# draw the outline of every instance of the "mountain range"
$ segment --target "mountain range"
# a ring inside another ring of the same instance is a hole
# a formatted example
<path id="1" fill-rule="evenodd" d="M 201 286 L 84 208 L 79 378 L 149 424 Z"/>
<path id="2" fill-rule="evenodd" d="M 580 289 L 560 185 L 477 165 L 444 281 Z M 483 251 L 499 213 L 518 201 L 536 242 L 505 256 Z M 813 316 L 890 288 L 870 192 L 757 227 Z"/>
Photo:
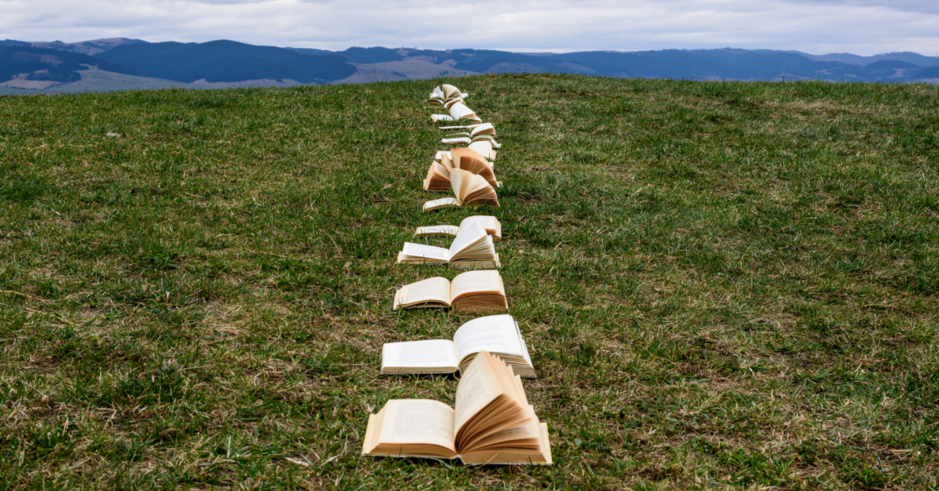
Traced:
<path id="1" fill-rule="evenodd" d="M 49 42 L 0 41 L 0 93 L 73 92 L 169 87 L 232 87 L 346 83 L 461 76 L 486 73 L 569 73 L 613 77 L 637 77 L 700 80 L 820 80 L 866 82 L 920 82 L 939 83 L 939 58 L 907 52 L 864 56 L 843 53 L 816 55 L 792 51 L 728 49 L 638 51 L 634 52 L 596 51 L 565 53 L 518 53 L 505 51 L 466 49 L 438 50 L 374 47 L 368 48 L 354 47 L 342 51 L 258 46 L 224 40 L 203 43 L 151 42 L 125 38 L 109 38 L 75 43 Z"/>

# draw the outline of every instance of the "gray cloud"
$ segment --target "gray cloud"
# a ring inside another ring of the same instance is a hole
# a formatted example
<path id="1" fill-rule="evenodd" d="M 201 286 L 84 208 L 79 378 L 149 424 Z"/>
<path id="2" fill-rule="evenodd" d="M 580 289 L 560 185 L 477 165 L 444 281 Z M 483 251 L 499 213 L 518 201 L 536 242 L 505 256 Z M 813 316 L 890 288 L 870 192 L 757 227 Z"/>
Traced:
<path id="1" fill-rule="evenodd" d="M 939 56 L 939 2 L 904 0 L 768 0 L 757 2 L 738 0 L 664 0 L 511 1 L 481 0 L 474 2 L 409 0 L 390 3 L 371 0 L 322 1 L 304 0 L 146 0 L 131 2 L 112 0 L 45 0 L 41 2 L 22 0 L 0 0 L 0 37 L 27 40 L 58 40 L 71 41 L 120 36 L 150 40 L 204 41 L 228 38 L 254 44 L 339 49 L 354 46 L 420 47 L 437 49 L 465 47 L 541 51 L 604 49 L 618 50 L 721 47 L 793 49 L 814 53 L 841 52 L 872 54 L 893 51 L 912 51 Z"/>

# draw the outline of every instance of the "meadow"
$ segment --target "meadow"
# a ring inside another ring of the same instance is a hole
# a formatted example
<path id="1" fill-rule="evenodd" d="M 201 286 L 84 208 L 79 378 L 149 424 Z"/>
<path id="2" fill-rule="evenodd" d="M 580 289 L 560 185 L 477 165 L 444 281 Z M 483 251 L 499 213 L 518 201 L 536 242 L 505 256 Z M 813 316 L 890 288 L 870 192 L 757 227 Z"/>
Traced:
<path id="1" fill-rule="evenodd" d="M 527 74 L 284 89 L 156 90 L 0 99 L 0 489 L 939 489 L 939 88 L 927 85 L 701 82 Z M 367 416 L 392 398 L 422 397 L 452 403 L 456 382 L 452 377 L 378 377 L 380 348 L 384 342 L 444 338 L 474 315 L 434 311 L 391 311 L 394 288 L 425 277 L 458 273 L 438 266 L 396 266 L 395 255 L 419 225 L 455 224 L 469 214 L 496 214 L 506 237 L 498 246 L 510 309 L 525 336 L 540 378 L 524 382 L 530 402 L 549 427 L 555 463 L 552 467 L 467 467 L 429 460 L 372 459 L 360 455 Z M 466 103 L 497 128 L 502 149 L 495 167 L 502 206 L 423 213 L 421 183 L 434 151 L 445 149 L 421 101 L 441 81 L 471 93 Z"/>

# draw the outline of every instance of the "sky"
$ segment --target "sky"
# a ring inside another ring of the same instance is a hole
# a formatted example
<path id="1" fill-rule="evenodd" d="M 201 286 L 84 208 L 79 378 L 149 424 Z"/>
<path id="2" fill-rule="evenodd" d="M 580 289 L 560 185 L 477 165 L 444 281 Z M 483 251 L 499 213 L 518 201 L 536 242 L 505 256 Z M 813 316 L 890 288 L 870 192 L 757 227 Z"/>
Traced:
<path id="1" fill-rule="evenodd" d="M 223 38 L 252 44 L 341 50 L 353 46 L 412 47 L 430 49 L 468 48 L 519 51 L 643 50 L 724 48 L 796 50 L 816 54 L 843 52 L 866 55 L 907 50 L 930 56 L 939 56 L 939 0 L 637 0 L 533 1 L 497 0 L 459 1 L 289 0 L 0 0 L 0 39 L 71 42 L 102 38 L 124 37 L 155 41 L 203 42 Z"/>

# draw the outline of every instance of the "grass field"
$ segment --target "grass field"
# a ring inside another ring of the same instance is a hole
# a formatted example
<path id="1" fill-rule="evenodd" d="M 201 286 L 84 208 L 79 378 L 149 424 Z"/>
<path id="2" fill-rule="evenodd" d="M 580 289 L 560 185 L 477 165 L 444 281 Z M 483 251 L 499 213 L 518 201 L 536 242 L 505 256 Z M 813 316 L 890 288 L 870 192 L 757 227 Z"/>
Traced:
<path id="1" fill-rule="evenodd" d="M 278 89 L 141 91 L 0 100 L 0 489 L 146 488 L 359 489 L 939 489 L 939 293 L 939 93 L 933 85 L 694 82 L 506 74 L 458 79 L 471 107 L 497 126 L 503 148 L 496 166 L 502 207 L 423 214 L 421 180 L 440 137 L 420 103 L 437 81 Z M 427 276 L 456 274 L 440 267 L 398 267 L 393 260 L 416 226 L 449 223 L 481 211 L 501 217 L 506 238 L 498 247 L 511 310 L 526 336 L 540 378 L 524 382 L 531 402 L 551 431 L 554 467 L 464 468 L 419 460 L 378 460 L 359 456 L 367 416 L 390 398 L 423 397 L 453 402 L 453 378 L 378 378 L 380 348 L 383 342 L 447 337 L 472 315 L 390 310 L 395 287 Z"/>

